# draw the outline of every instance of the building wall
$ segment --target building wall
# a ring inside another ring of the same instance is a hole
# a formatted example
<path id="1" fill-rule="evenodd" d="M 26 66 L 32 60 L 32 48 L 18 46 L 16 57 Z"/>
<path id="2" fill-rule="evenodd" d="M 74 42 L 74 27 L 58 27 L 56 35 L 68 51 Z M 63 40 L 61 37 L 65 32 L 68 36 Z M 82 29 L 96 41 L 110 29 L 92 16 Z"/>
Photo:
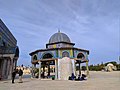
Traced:
<path id="1" fill-rule="evenodd" d="M 4 44 L 3 43 L 4 41 L 6 46 L 10 46 L 15 47 L 17 43 L 17 40 L 15 38 L 6 26 L 2 21 L 0 18 L 0 45 Z"/>
<path id="2" fill-rule="evenodd" d="M 52 50 L 50 51 L 45 51 L 39 52 L 36 54 L 35 55 L 37 55 L 37 59 L 42 59 L 42 58 L 45 54 L 49 53 L 55 58 L 57 58 L 57 55 L 56 50 Z M 32 56 L 34 57 L 34 55 Z"/>
<path id="3" fill-rule="evenodd" d="M 87 59 L 88 61 L 88 56 L 87 52 L 78 50 L 75 50 L 71 48 L 72 49 L 61 49 L 48 51 L 41 51 L 35 54 L 32 56 L 32 61 L 33 59 L 33 58 L 36 54 L 36 56 L 38 60 L 42 59 L 42 58 L 45 54 L 50 53 L 53 57 L 54 58 L 63 58 L 63 53 L 66 52 L 69 54 L 69 58 L 77 58 L 78 54 L 80 53 L 84 55 L 86 61 Z"/>
<path id="4" fill-rule="evenodd" d="M 58 59 L 58 79 L 61 80 L 68 80 L 69 76 L 71 76 L 71 75 L 73 72 L 75 76 L 76 75 L 75 62 L 74 60 L 67 57 L 65 57 L 61 59 Z"/>
<path id="5" fill-rule="evenodd" d="M 17 66 L 14 64 L 16 64 L 18 57 L 16 58 L 14 57 L 16 53 L 17 44 L 17 40 L 15 38 L 6 26 L 0 18 L 0 78 L 5 79 L 9 78 L 7 77 L 11 78 L 11 74 L 13 70 L 14 66 Z"/>
<path id="6" fill-rule="evenodd" d="M 69 57 L 72 58 L 73 58 L 73 49 L 63 49 L 65 50 L 60 50 L 58 51 L 59 55 L 59 59 L 60 58 L 64 57 L 62 55 L 63 52 L 68 52 L 69 53 Z"/>
<path id="7" fill-rule="evenodd" d="M 86 60 L 88 60 L 88 56 L 87 52 L 78 50 L 74 50 L 74 57 L 77 58 L 77 55 L 80 53 L 82 53 L 85 57 Z"/>
<path id="8" fill-rule="evenodd" d="M 48 48 L 55 48 L 68 47 L 72 47 L 74 46 L 69 44 L 63 43 L 60 43 L 56 44 L 48 45 Z"/>

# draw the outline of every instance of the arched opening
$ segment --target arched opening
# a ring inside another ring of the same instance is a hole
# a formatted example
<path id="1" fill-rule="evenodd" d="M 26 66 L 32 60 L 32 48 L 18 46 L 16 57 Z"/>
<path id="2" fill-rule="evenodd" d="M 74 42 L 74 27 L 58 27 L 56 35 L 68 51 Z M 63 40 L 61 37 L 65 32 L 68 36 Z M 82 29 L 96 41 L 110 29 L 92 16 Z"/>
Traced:
<path id="1" fill-rule="evenodd" d="M 42 66 L 41 67 L 42 67 L 42 74 L 41 75 L 42 78 L 45 78 L 46 77 L 48 78 L 50 77 L 50 73 L 53 72 L 54 70 L 53 70 L 54 69 L 53 66 L 55 65 L 55 61 L 51 59 L 53 58 L 53 55 L 51 53 L 45 53 L 45 54 L 44 53 L 42 59 L 46 59 L 45 61 L 42 61 L 42 63 L 41 63 Z M 48 59 L 48 60 L 47 60 Z"/>
<path id="2" fill-rule="evenodd" d="M 85 59 L 85 57 L 83 53 L 79 53 L 77 56 L 77 58 L 81 59 Z"/>
<path id="3" fill-rule="evenodd" d="M 54 57 L 51 55 L 53 54 L 48 53 L 42 56 L 44 57 L 41 58 L 46 59 Z"/>
<path id="4" fill-rule="evenodd" d="M 34 55 L 33 58 L 33 60 L 37 60 L 37 55 Z"/>
<path id="5" fill-rule="evenodd" d="M 81 59 L 85 59 L 85 57 L 83 53 L 79 53 L 77 56 L 77 58 L 80 60 L 76 60 L 77 67 L 76 68 L 78 71 L 79 69 L 79 75 L 81 75 L 81 62 L 82 64 Z"/>
<path id="6" fill-rule="evenodd" d="M 69 53 L 66 51 L 65 50 L 62 54 L 62 57 L 69 57 Z"/>

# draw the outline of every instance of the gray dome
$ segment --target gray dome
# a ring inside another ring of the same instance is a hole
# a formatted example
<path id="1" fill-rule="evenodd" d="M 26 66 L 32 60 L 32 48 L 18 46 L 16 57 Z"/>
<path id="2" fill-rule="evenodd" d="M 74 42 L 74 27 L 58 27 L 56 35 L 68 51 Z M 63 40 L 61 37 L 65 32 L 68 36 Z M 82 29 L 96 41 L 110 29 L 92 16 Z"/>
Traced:
<path id="1" fill-rule="evenodd" d="M 54 34 L 50 37 L 49 42 L 50 43 L 63 42 L 71 43 L 71 42 L 69 38 L 66 34 L 62 33 L 59 31 L 59 32 Z"/>

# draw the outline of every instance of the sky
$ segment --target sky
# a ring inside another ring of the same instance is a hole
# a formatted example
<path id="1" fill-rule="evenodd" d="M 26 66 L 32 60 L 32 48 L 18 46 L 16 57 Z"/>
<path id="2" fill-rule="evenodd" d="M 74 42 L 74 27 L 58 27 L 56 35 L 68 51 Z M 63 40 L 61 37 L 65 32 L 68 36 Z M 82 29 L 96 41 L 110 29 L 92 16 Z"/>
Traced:
<path id="1" fill-rule="evenodd" d="M 75 47 L 83 49 L 86 49 L 90 51 L 89 58 L 90 63 L 88 64 L 97 64 L 102 62 L 104 63 L 110 61 L 117 61 L 118 63 L 118 56 L 120 56 L 120 39 L 119 41 L 120 35 L 120 0 L 0 0 L 0 17 L 15 37 L 17 40 L 17 45 L 19 46 L 20 52 L 20 56 L 18 61 L 18 65 L 31 65 L 31 59 L 29 55 L 29 53 L 38 49 L 44 49 L 46 44 L 47 43 L 48 43 L 50 37 L 60 29 L 60 31 L 66 34 L 70 37 L 71 42 L 75 43 Z"/>

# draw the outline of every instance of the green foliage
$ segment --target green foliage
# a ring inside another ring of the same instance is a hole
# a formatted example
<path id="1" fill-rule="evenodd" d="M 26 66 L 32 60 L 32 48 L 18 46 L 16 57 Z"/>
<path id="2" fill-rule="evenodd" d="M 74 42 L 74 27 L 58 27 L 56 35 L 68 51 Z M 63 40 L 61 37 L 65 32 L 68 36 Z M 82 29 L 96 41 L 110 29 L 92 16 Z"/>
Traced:
<path id="1" fill-rule="evenodd" d="M 90 71 L 100 71 L 101 70 L 101 66 L 99 65 L 90 65 L 89 68 Z"/>

